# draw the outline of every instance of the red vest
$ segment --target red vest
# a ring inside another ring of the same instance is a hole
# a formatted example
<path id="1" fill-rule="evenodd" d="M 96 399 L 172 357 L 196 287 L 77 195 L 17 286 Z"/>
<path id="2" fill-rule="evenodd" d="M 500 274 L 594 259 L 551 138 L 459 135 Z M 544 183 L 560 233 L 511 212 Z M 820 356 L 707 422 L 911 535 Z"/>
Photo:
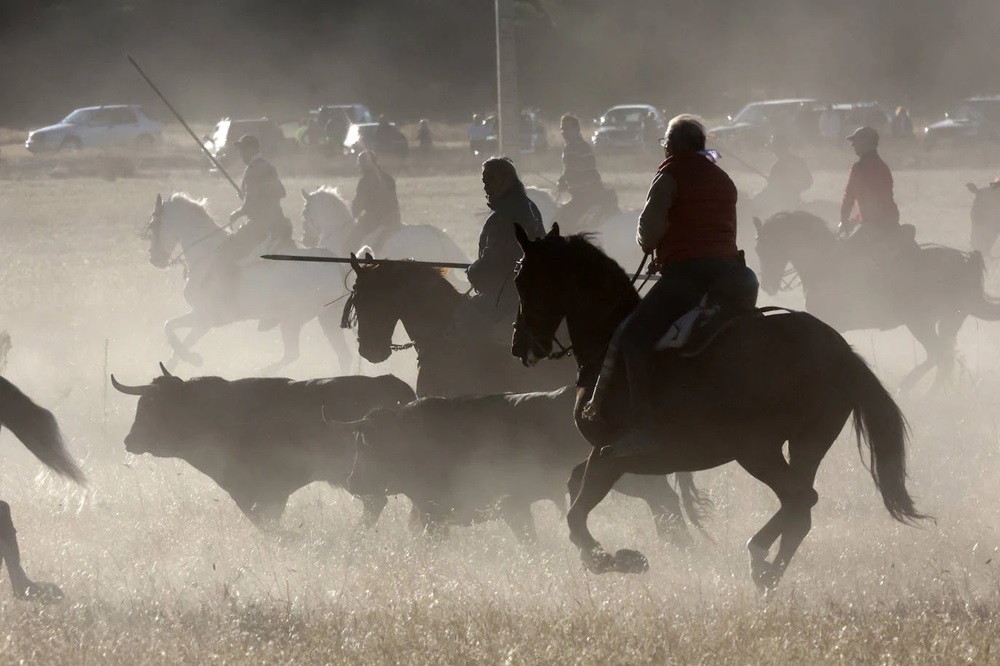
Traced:
<path id="1" fill-rule="evenodd" d="M 672 176 L 677 184 L 676 196 L 668 213 L 668 227 L 656 250 L 657 262 L 662 263 L 702 258 L 733 257 L 738 255 L 736 240 L 736 213 L 737 189 L 726 173 L 705 156 L 694 152 L 670 156 L 660 166 L 658 171 Z"/>

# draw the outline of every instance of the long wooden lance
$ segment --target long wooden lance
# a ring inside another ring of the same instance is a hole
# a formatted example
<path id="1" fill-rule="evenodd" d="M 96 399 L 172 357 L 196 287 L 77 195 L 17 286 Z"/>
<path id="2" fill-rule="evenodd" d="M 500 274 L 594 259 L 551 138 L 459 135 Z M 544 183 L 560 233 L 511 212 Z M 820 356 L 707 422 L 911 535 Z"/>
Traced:
<path id="1" fill-rule="evenodd" d="M 129 62 L 173 114 L 180 123 L 187 131 L 198 146 L 205 154 L 211 162 L 225 177 L 237 192 L 241 199 L 243 195 L 240 187 L 211 153 L 197 136 L 179 113 L 146 74 L 132 56 L 127 54 L 126 56 Z"/>

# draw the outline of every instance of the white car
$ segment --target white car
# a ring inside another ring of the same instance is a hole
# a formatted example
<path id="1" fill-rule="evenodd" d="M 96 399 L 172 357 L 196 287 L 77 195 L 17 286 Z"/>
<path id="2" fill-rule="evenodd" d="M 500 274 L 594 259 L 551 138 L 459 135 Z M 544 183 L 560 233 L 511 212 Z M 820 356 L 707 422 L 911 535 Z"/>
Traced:
<path id="1" fill-rule="evenodd" d="M 134 105 L 110 105 L 82 108 L 74 111 L 57 124 L 38 129 L 29 133 L 25 146 L 29 152 L 35 153 L 68 149 L 118 147 L 148 148 L 161 140 L 162 123 L 151 119 L 141 107 Z"/>

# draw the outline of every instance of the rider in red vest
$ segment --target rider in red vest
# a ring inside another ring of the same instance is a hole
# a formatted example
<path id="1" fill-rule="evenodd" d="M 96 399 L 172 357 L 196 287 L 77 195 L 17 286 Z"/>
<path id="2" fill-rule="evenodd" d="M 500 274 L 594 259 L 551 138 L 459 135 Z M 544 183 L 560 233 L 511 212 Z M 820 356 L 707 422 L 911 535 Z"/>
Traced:
<path id="1" fill-rule="evenodd" d="M 868 244 L 877 236 L 881 238 L 889 237 L 899 230 L 899 212 L 893 196 L 893 178 L 888 165 L 882 160 L 877 151 L 879 140 L 878 133 L 873 128 L 865 126 L 858 129 L 848 137 L 859 159 L 852 167 L 843 197 L 841 209 L 841 232 L 846 235 L 860 223 L 860 228 L 854 236 L 859 238 L 855 244 Z M 851 218 L 856 205 L 858 213 L 857 218 Z"/>
<path id="2" fill-rule="evenodd" d="M 706 130 L 699 119 L 684 114 L 671 120 L 661 144 L 665 150 L 665 158 L 653 180 L 638 223 L 637 240 L 644 252 L 654 254 L 653 266 L 659 268 L 661 276 L 616 334 L 609 348 L 609 356 L 587 412 L 587 417 L 601 419 L 611 375 L 622 362 L 627 376 L 631 408 L 631 428 L 610 450 L 612 455 L 639 455 L 656 445 L 660 435 L 653 427 L 662 408 L 654 399 L 659 384 L 670 379 L 658 376 L 651 358 L 655 344 L 664 336 L 675 321 L 698 305 L 714 284 L 747 268 L 736 244 L 736 213 L 737 191 L 732 181 L 706 151 Z"/>

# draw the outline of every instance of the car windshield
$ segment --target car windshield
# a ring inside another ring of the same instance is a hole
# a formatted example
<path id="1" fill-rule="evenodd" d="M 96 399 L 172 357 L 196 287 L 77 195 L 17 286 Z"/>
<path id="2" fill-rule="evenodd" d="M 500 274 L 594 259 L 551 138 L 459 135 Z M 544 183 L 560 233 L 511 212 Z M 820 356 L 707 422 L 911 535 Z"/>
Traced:
<path id="1" fill-rule="evenodd" d="M 746 106 L 733 120 L 734 123 L 759 124 L 764 123 L 767 119 L 767 110 L 766 106 L 759 104 Z"/>
<path id="2" fill-rule="evenodd" d="M 63 119 L 61 122 L 67 124 L 85 124 L 90 118 L 92 114 L 92 110 L 86 109 L 79 109 L 74 111 Z"/>
<path id="3" fill-rule="evenodd" d="M 635 124 L 640 124 L 649 112 L 644 108 L 626 108 L 624 109 L 612 109 L 605 115 L 603 125 L 610 126 L 625 126 Z"/>

